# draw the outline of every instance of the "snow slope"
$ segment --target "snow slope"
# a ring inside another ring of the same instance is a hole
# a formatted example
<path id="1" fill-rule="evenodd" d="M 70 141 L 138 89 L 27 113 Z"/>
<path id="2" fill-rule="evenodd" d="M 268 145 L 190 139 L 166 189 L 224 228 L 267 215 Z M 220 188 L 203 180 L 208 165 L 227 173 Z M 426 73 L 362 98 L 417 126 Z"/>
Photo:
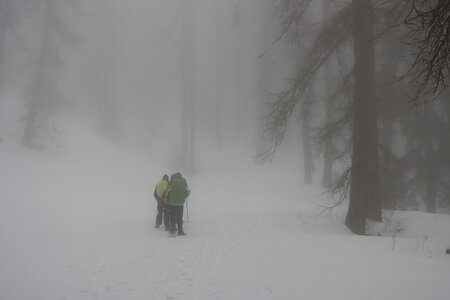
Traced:
<path id="1" fill-rule="evenodd" d="M 189 202 L 189 222 L 184 225 L 189 236 L 171 238 L 163 231 L 156 231 L 153 226 L 156 209 L 152 196 L 154 185 L 163 174 L 179 170 L 169 170 L 162 159 L 147 159 L 114 147 L 74 123 L 69 123 L 64 130 L 71 138 L 64 141 L 62 150 L 55 153 L 30 151 L 9 142 L 0 143 L 0 258 L 0 299 L 11 300 L 34 299 L 137 299 L 422 299 L 450 299 L 450 256 L 443 253 L 450 242 L 450 216 L 408 212 L 396 212 L 390 225 L 405 228 L 394 237 L 385 231 L 382 237 L 354 236 L 343 225 L 344 207 L 319 217 L 316 202 L 324 201 L 321 188 L 302 185 L 299 172 L 288 157 L 280 159 L 272 166 L 254 166 L 249 155 L 244 155 L 237 149 L 216 153 L 204 149 L 199 162 L 201 173 L 187 178 L 192 192 Z"/>

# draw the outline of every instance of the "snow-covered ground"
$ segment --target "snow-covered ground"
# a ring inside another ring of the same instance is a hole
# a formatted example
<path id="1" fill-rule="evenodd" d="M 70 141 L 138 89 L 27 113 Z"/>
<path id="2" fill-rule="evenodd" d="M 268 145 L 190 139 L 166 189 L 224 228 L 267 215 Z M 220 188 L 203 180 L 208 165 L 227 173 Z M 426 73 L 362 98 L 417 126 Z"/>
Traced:
<path id="1" fill-rule="evenodd" d="M 350 233 L 343 224 L 345 208 L 318 216 L 319 208 L 313 203 L 323 201 L 322 188 L 300 184 L 301 176 L 295 159 L 281 158 L 272 165 L 255 166 L 249 154 L 239 155 L 239 150 L 227 150 L 217 153 L 203 149 L 198 157 L 199 175 L 187 177 L 192 193 L 189 199 L 189 222 L 184 223 L 187 236 L 171 238 L 163 231 L 156 231 L 153 227 L 156 211 L 153 188 L 163 174 L 178 171 L 168 169 L 163 161 L 140 157 L 102 141 L 96 136 L 73 124 L 65 129 L 72 138 L 64 141 L 61 151 L 39 152 L 25 149 L 7 140 L 0 144 L 0 300 L 55 299 L 134 299 L 139 300 L 162 299 L 386 299 L 450 299 L 450 255 L 445 255 L 445 249 L 450 243 L 450 216 L 410 212 L 395 212 L 389 225 L 404 229 L 394 237 L 385 230 L 382 237 L 356 236 Z"/>

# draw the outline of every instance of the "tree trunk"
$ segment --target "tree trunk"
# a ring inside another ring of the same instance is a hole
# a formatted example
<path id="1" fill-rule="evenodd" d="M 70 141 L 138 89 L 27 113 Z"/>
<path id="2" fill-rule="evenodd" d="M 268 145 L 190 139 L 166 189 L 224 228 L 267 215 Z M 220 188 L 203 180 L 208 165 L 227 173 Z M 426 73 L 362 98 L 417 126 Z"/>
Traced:
<path id="1" fill-rule="evenodd" d="M 426 163 L 425 170 L 425 196 L 426 208 L 427 212 L 432 213 L 436 213 L 437 209 L 436 201 L 437 197 L 437 185 L 435 171 L 434 155 L 433 138 L 433 122 L 435 117 L 433 114 L 433 103 L 424 103 L 424 119 L 423 126 L 425 126 L 424 149 Z"/>
<path id="2" fill-rule="evenodd" d="M 194 74 L 193 69 L 193 34 L 192 11 L 193 7 L 192 0 L 185 0 L 183 3 L 183 91 L 182 118 L 183 122 L 182 135 L 182 162 L 187 173 L 194 173 L 195 157 L 195 147 L 194 142 L 195 138 L 194 133 L 194 110 L 193 87 L 193 78 Z"/>
<path id="3" fill-rule="evenodd" d="M 375 89 L 374 37 L 374 22 L 372 0 L 353 0 L 353 21 L 354 63 L 354 73 L 355 85 L 353 111 L 353 146 L 351 183 L 349 207 L 345 224 L 356 234 L 365 234 L 366 228 L 366 218 L 376 221 L 381 221 L 381 212 L 379 174 L 377 112 Z"/>
<path id="4" fill-rule="evenodd" d="M 0 6 L 1 4 L 0 10 L 1 14 L 0 25 L 0 72 L 3 72 L 4 66 L 4 51 L 5 47 L 6 27 L 8 26 L 8 22 L 10 17 L 10 0 L 0 0 Z"/>
<path id="5" fill-rule="evenodd" d="M 380 156 L 383 157 L 382 164 L 385 168 L 389 168 L 391 159 L 392 159 L 393 154 L 393 150 L 394 128 L 394 119 L 389 116 L 388 116 L 383 119 L 381 130 L 381 133 L 380 140 L 382 147 L 384 153 L 385 151 L 385 155 Z"/>
<path id="6" fill-rule="evenodd" d="M 327 132 L 325 137 L 324 162 L 324 166 L 322 182 L 322 186 L 329 189 L 332 185 L 333 179 L 333 171 L 334 153 L 333 138 L 332 134 Z M 332 121 L 332 113 L 333 99 L 330 98 L 330 91 L 331 79 L 329 75 L 331 71 L 331 66 L 329 62 L 325 66 L 326 73 L 325 76 L 325 102 L 325 120 L 326 124 Z"/>
<path id="7" fill-rule="evenodd" d="M 333 169 L 334 156 L 333 158 L 334 150 L 333 143 L 331 135 L 327 133 L 325 144 L 324 155 L 324 166 L 322 182 L 322 186 L 329 189 L 332 185 L 333 177 L 332 175 Z M 331 99 L 332 83 L 332 66 L 330 60 L 325 63 L 324 85 L 325 83 L 325 124 L 328 124 L 332 119 L 332 113 L 333 99 Z M 331 0 L 322 0 L 323 12 L 323 19 L 325 20 L 330 14 L 330 8 Z"/>
<path id="8" fill-rule="evenodd" d="M 216 94 L 215 117 L 215 131 L 218 149 L 222 149 L 224 145 L 222 130 L 221 117 L 222 112 L 221 111 L 221 101 L 222 97 L 221 93 L 222 93 L 221 89 L 223 77 L 222 76 L 223 69 L 222 64 L 222 29 L 221 6 L 220 4 L 222 0 L 216 0 L 217 4 L 217 49 L 217 67 L 216 73 L 217 71 L 216 77 L 217 75 L 216 82 Z"/>
<path id="9" fill-rule="evenodd" d="M 382 125 L 380 133 L 380 142 L 382 151 L 380 155 L 380 163 L 382 167 L 381 171 L 380 185 L 383 192 L 380 196 L 381 197 L 382 207 L 386 209 L 395 209 L 397 206 L 397 201 L 395 196 L 398 192 L 397 191 L 397 187 L 399 178 L 395 178 L 393 159 L 394 155 L 393 154 L 394 125 L 394 121 L 391 117 L 385 115 L 382 121 Z"/>
<path id="10" fill-rule="evenodd" d="M 384 62 L 378 74 L 377 88 L 378 96 L 378 104 L 380 113 L 379 118 L 381 122 L 380 141 L 380 161 L 382 168 L 380 181 L 382 194 L 381 196 L 383 208 L 394 209 L 397 207 L 397 196 L 400 192 L 399 189 L 402 185 L 400 177 L 396 172 L 399 168 L 394 163 L 393 143 L 395 132 L 394 122 L 400 118 L 400 108 L 405 105 L 401 102 L 401 98 L 396 87 L 396 79 L 398 66 L 402 59 L 404 48 L 400 40 L 399 34 L 396 30 L 392 30 L 385 34 L 382 40 L 383 48 L 383 56 Z"/>
<path id="11" fill-rule="evenodd" d="M 261 14 L 259 15 L 261 19 L 258 43 L 258 50 L 260 55 L 258 62 L 258 66 L 257 91 L 254 103 L 255 121 L 255 133 L 254 142 L 256 154 L 259 155 L 265 153 L 268 149 L 268 144 L 265 140 L 265 119 L 267 111 L 267 105 L 270 101 L 268 91 L 270 88 L 273 81 L 273 64 L 271 60 L 270 53 L 267 55 L 267 51 L 273 41 L 273 11 L 271 6 L 270 8 L 270 0 L 260 0 Z M 257 159 L 257 163 L 261 163 L 262 159 Z"/>
<path id="12" fill-rule="evenodd" d="M 98 69 L 99 83 L 97 88 L 98 92 L 98 118 L 100 130 L 105 137 L 110 140 L 115 140 L 119 137 L 116 110 L 116 105 L 113 91 L 112 90 L 113 85 L 112 80 L 113 69 L 112 65 L 113 61 L 111 57 L 112 45 L 112 36 L 111 28 L 112 24 L 111 19 L 111 2 L 108 0 L 99 1 L 97 8 L 99 12 L 103 12 L 100 27 L 100 39 L 97 47 L 98 63 Z"/>
<path id="13" fill-rule="evenodd" d="M 303 147 L 304 169 L 304 183 L 307 184 L 312 184 L 313 182 L 313 178 L 314 165 L 312 151 L 311 138 L 309 134 L 308 118 L 305 115 L 302 119 L 302 141 Z"/>
<path id="14" fill-rule="evenodd" d="M 35 147 L 39 128 L 42 127 L 48 116 L 49 104 L 49 100 L 44 97 L 42 90 L 42 83 L 45 71 L 44 69 L 48 61 L 48 48 L 50 44 L 50 29 L 53 16 L 53 8 L 54 0 L 47 0 L 45 4 L 45 21 L 39 53 L 38 63 L 35 76 L 33 80 L 32 93 L 28 106 L 28 110 L 25 119 L 25 127 L 22 139 L 22 144 L 27 147 Z"/>

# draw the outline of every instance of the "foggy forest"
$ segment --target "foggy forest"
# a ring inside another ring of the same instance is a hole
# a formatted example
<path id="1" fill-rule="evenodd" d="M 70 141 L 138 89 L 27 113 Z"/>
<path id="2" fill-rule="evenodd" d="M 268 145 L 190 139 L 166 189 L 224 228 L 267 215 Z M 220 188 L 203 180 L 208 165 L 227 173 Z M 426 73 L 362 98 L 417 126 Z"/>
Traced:
<path id="1" fill-rule="evenodd" d="M 450 292 L 450 30 L 450 2 L 446 0 L 5 0 L 0 0 L 0 249 L 0 299 L 336 299 L 448 299 Z"/>

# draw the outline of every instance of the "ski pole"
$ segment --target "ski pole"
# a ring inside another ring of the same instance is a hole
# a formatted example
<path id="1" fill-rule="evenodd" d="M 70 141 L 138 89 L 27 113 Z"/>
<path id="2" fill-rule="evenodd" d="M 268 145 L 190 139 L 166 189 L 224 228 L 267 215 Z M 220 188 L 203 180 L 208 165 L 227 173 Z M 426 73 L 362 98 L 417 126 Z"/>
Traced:
<path id="1" fill-rule="evenodd" d="M 186 197 L 186 217 L 187 215 L 186 220 L 187 224 L 189 221 L 189 217 L 188 202 Z"/>

